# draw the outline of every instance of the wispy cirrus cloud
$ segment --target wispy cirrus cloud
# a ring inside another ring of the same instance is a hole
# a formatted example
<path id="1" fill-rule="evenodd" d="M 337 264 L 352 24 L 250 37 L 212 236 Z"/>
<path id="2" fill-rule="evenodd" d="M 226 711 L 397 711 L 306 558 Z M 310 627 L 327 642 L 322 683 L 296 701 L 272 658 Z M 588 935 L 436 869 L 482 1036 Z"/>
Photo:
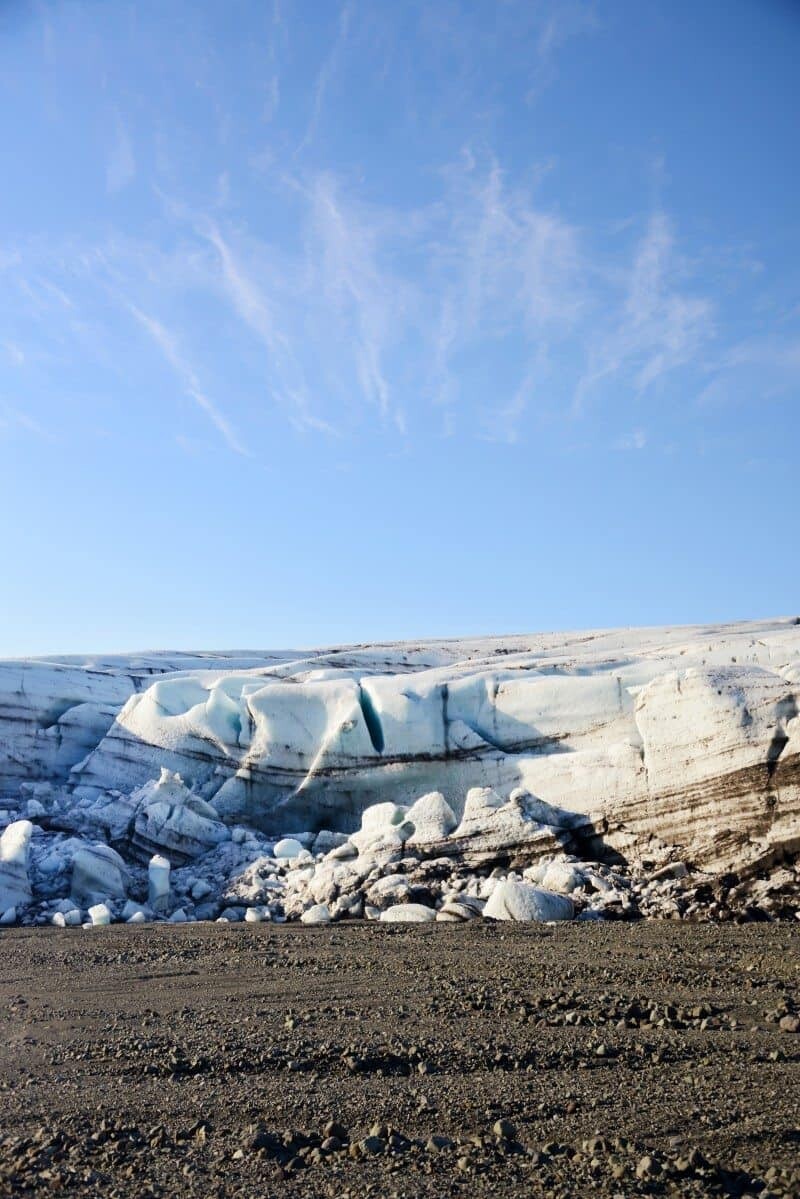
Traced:
<path id="1" fill-rule="evenodd" d="M 543 198 L 545 173 L 532 171 L 526 183 L 511 183 L 495 155 L 465 150 L 456 163 L 441 169 L 438 193 L 422 205 L 367 202 L 357 180 L 329 171 L 288 172 L 272 180 L 270 202 L 281 211 L 282 223 L 243 220 L 232 187 L 227 206 L 195 209 L 160 194 L 166 225 L 154 241 L 110 237 L 101 244 L 0 248 L 0 261 L 26 300 L 33 321 L 4 338 L 27 355 L 32 328 L 58 342 L 62 358 L 76 338 L 109 367 L 115 353 L 102 345 L 109 293 L 148 334 L 193 400 L 236 452 L 256 452 L 200 382 L 220 356 L 232 355 L 241 366 L 231 411 L 246 411 L 249 432 L 253 415 L 273 409 L 300 434 L 345 437 L 369 422 L 410 439 L 434 427 L 441 436 L 469 435 L 506 443 L 524 440 L 533 426 L 555 428 L 613 407 L 619 393 L 642 405 L 678 370 L 694 370 L 711 403 L 746 359 L 771 354 L 768 345 L 731 343 L 719 338 L 716 308 L 697 261 L 684 253 L 674 221 L 660 208 L 644 218 L 628 216 L 610 231 L 576 224 Z M 633 449 L 648 416 L 626 413 L 617 442 Z M 189 315 L 197 304 L 218 325 L 218 341 L 200 335 Z M 782 378 L 796 371 L 788 331 L 781 343 Z"/>
<path id="2" fill-rule="evenodd" d="M 352 411 L 358 399 L 402 431 L 402 405 L 394 403 L 386 361 L 387 351 L 405 320 L 403 309 L 409 294 L 416 294 L 416 287 L 394 274 L 379 260 L 397 231 L 398 215 L 356 204 L 333 173 L 319 172 L 284 177 L 286 192 L 298 202 L 301 234 L 292 248 L 255 235 L 251 230 L 223 229 L 222 222 L 163 196 L 169 214 L 214 251 L 207 284 L 218 288 L 240 323 L 267 351 L 263 363 L 266 393 L 286 412 L 297 431 L 340 435 L 339 416 L 322 416 L 318 410 L 321 376 L 325 393 L 341 396 L 343 409 Z"/>
<path id="3" fill-rule="evenodd" d="M 293 427 L 299 432 L 315 432 L 338 436 L 340 431 L 334 425 L 314 412 L 304 369 L 292 338 L 279 326 L 275 300 L 268 294 L 265 281 L 264 247 L 251 257 L 260 263 L 261 268 L 246 267 L 229 240 L 215 223 L 204 217 L 194 219 L 195 230 L 215 249 L 220 265 L 224 291 L 237 317 L 264 347 L 268 356 L 264 373 L 268 392 L 276 404 L 286 412 Z M 282 269 L 272 272 L 282 280 L 283 288 L 280 300 L 281 319 L 290 326 L 296 326 L 299 297 L 286 286 L 288 278 L 296 277 L 296 272 L 287 270 L 285 263 Z"/>
<path id="4" fill-rule="evenodd" d="M 578 231 L 571 223 L 537 202 L 529 189 L 509 189 L 505 184 L 503 172 L 493 158 L 483 173 L 470 155 L 462 171 L 457 171 L 451 181 L 463 197 L 449 207 L 452 215 L 448 238 L 451 256 L 454 249 L 464 260 L 462 316 L 468 328 L 507 324 L 510 318 L 520 321 L 532 337 L 570 327 L 582 303 L 585 281 L 579 278 L 583 270 Z"/>
<path id="5" fill-rule="evenodd" d="M 108 193 L 115 193 L 121 191 L 136 177 L 136 163 L 130 137 L 126 126 L 121 118 L 117 115 L 114 142 L 108 156 L 106 168 L 106 185 Z"/>
<path id="6" fill-rule="evenodd" d="M 515 354 L 522 357 L 522 372 L 513 392 L 502 397 L 495 409 L 500 440 L 508 440 L 512 419 L 515 432 L 539 381 L 544 375 L 550 349 L 573 334 L 587 303 L 590 281 L 577 227 L 537 201 L 531 189 L 508 188 L 502 169 L 492 156 L 483 167 L 469 150 L 446 174 L 448 190 L 439 225 L 433 234 L 435 289 L 439 310 L 434 324 L 433 349 L 435 397 L 438 404 L 456 406 L 463 400 L 465 381 L 454 364 L 470 348 L 482 344 L 495 350 L 512 338 L 516 343 Z M 490 418 L 483 408 L 482 425 Z"/>
<path id="7" fill-rule="evenodd" d="M 395 309 L 391 301 L 397 290 L 379 268 L 376 259 L 376 244 L 379 235 L 375 224 L 359 218 L 346 209 L 331 175 L 323 174 L 316 178 L 311 189 L 311 212 L 310 231 L 313 242 L 313 251 L 308 262 L 315 264 L 321 286 L 338 318 L 354 329 L 356 368 L 363 395 L 385 416 L 390 412 L 390 387 L 383 365 L 384 348 L 390 332 L 390 322 Z"/>
<path id="8" fill-rule="evenodd" d="M 502 169 L 491 155 L 483 165 L 467 150 L 458 163 L 444 170 L 442 199 L 410 212 L 364 205 L 332 171 L 285 177 L 285 185 L 298 202 L 303 236 L 294 248 L 222 226 L 222 222 L 172 204 L 171 210 L 214 250 L 222 290 L 240 322 L 265 347 L 267 392 L 303 432 L 342 433 L 341 420 L 356 392 L 366 405 L 404 431 L 414 427 L 415 414 L 408 406 L 409 381 L 442 410 L 443 432 L 449 436 L 465 425 L 503 442 L 520 438 L 531 404 L 554 406 L 548 387 L 553 356 L 566 356 L 575 377 L 572 403 L 562 413 L 576 418 L 600 389 L 617 377 L 635 394 L 643 393 L 681 366 L 700 363 L 714 332 L 714 307 L 709 298 L 691 287 L 691 265 L 681 255 L 672 223 L 663 211 L 652 213 L 627 263 L 593 248 L 589 234 L 535 198 L 536 178 L 528 188 L 508 186 Z M 502 384 L 493 406 L 477 399 L 464 359 L 485 349 L 494 356 L 506 344 L 519 364 L 516 382 Z M 405 345 L 401 377 L 394 350 Z M 332 415 L 330 405 L 337 395 L 344 407 Z M 328 412 L 318 411 L 323 396 Z"/>
<path id="9" fill-rule="evenodd" d="M 609 305 L 607 319 L 599 321 L 590 345 L 587 364 L 575 391 L 573 410 L 578 414 L 597 386 L 612 377 L 622 377 L 640 394 L 678 368 L 699 360 L 714 335 L 714 305 L 709 296 L 682 287 L 683 267 L 678 254 L 672 224 L 664 212 L 656 211 L 649 218 L 647 229 L 637 245 L 632 264 L 627 272 L 622 272 L 623 289 L 621 301 Z M 608 289 L 613 297 L 615 291 L 614 280 L 621 273 L 615 268 Z"/>
<path id="10" fill-rule="evenodd" d="M 239 316 L 262 341 L 273 354 L 286 349 L 286 340 L 277 329 L 270 304 L 263 290 L 237 259 L 235 253 L 222 235 L 217 225 L 206 219 L 197 222 L 198 231 L 215 249 L 219 257 L 225 288 Z"/>
<path id="11" fill-rule="evenodd" d="M 638 428 L 616 440 L 614 448 L 623 451 L 641 451 L 646 447 L 648 438 L 645 430 Z"/>
<path id="12" fill-rule="evenodd" d="M 250 452 L 241 441 L 229 421 L 202 388 L 194 370 L 180 351 L 176 337 L 160 322 L 134 305 L 128 305 L 130 313 L 147 333 L 158 348 L 180 381 L 185 393 L 206 415 L 221 435 L 229 448 L 238 454 L 247 457 L 251 456 Z"/>
<path id="13" fill-rule="evenodd" d="M 508 401 L 486 409 L 483 416 L 484 431 L 482 435 L 484 440 L 512 445 L 518 443 L 520 436 L 520 422 L 527 409 L 533 388 L 533 379 L 528 377 L 519 386 Z"/>
<path id="14" fill-rule="evenodd" d="M 352 0 L 345 0 L 339 10 L 334 38 L 330 48 L 324 59 L 315 79 L 312 92 L 311 111 L 304 135 L 294 152 L 296 156 L 309 146 L 316 135 L 320 119 L 322 115 L 327 94 L 336 73 L 339 70 L 348 39 L 355 8 Z"/>
<path id="15" fill-rule="evenodd" d="M 800 382 L 800 332 L 789 329 L 755 335 L 735 341 L 721 349 L 714 359 L 708 373 L 711 377 L 699 393 L 698 402 L 701 407 L 710 408 L 726 406 L 732 402 L 749 403 L 756 399 L 762 401 L 794 395 Z"/>
<path id="16" fill-rule="evenodd" d="M 139 180 L 122 207 L 97 194 L 46 233 L 1 246 L 0 365 L 13 387 L 21 376 L 61 397 L 65 371 L 107 396 L 109 378 L 126 386 L 131 313 L 193 401 L 233 450 L 267 454 L 285 426 L 309 438 L 462 436 L 513 443 L 541 434 L 579 442 L 570 427 L 594 424 L 606 449 L 657 444 L 657 405 L 713 405 L 788 394 L 800 376 L 796 349 L 799 314 L 777 326 L 781 295 L 766 296 L 762 324 L 746 322 L 755 271 L 771 287 L 769 246 L 717 244 L 709 226 L 671 207 L 667 163 L 647 171 L 648 146 L 618 153 L 638 198 L 623 202 L 583 163 L 556 158 L 525 104 L 552 83 L 608 14 L 589 0 L 504 0 L 491 12 L 462 0 L 389 6 L 338 0 L 312 32 L 293 7 L 276 0 L 253 9 L 253 36 L 242 37 L 241 58 L 218 44 L 212 6 L 198 11 L 191 38 L 177 45 L 168 88 L 140 97 L 108 76 L 108 107 L 95 150 L 112 196 Z M 83 55 L 89 8 L 47 9 L 62 43 L 69 24 Z M 107 72 L 101 34 L 89 59 Z M 599 185 L 599 203 L 582 185 L 591 178 Z M 216 402 L 219 377 L 227 380 L 223 404 Z M 126 230 L 108 233 L 122 213 Z M 137 47 L 144 66 L 151 46 Z M 146 369 L 164 368 L 154 354 Z"/>
<path id="17" fill-rule="evenodd" d="M 288 31 L 279 0 L 274 0 L 267 35 L 267 61 L 262 88 L 260 104 L 260 114 L 263 121 L 269 123 L 275 120 L 279 112 L 281 94 L 280 61 L 286 49 L 288 41 Z"/>
<path id="18" fill-rule="evenodd" d="M 532 68 L 532 82 L 526 97 L 529 103 L 535 101 L 548 86 L 552 84 L 557 75 L 557 53 L 568 42 L 577 37 L 594 33 L 600 28 L 600 22 L 595 5 L 584 0 L 557 0 L 557 2 L 543 8 L 540 28 L 536 43 L 536 56 Z"/>
<path id="19" fill-rule="evenodd" d="M 0 404 L 0 433 L 21 430 L 45 440 L 53 440 L 52 432 L 34 418 L 30 413 L 12 405 Z"/>

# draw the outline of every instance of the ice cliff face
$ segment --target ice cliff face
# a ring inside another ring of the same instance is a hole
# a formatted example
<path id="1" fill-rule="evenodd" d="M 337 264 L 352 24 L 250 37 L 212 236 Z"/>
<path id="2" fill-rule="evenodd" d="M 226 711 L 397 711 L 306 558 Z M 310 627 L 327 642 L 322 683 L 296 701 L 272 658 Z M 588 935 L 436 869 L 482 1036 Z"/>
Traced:
<path id="1" fill-rule="evenodd" d="M 14 801 L 24 783 L 51 783 L 75 803 L 110 804 L 140 846 L 159 846 L 154 820 L 176 840 L 169 803 L 148 819 L 133 793 L 154 784 L 163 768 L 179 773 L 193 794 L 192 836 L 218 845 L 234 823 L 275 835 L 294 830 L 354 831 L 365 809 L 381 801 L 408 806 L 426 792 L 439 791 L 465 829 L 465 799 L 470 788 L 489 787 L 505 798 L 516 788 L 560 818 L 593 851 L 639 861 L 672 853 L 709 872 L 757 868 L 800 850 L 800 624 L 793 619 L 758 623 L 352 647 L 303 653 L 193 655 L 165 654 L 0 662 L 0 796 Z M 492 830 L 478 823 L 466 849 L 477 854 Z"/>

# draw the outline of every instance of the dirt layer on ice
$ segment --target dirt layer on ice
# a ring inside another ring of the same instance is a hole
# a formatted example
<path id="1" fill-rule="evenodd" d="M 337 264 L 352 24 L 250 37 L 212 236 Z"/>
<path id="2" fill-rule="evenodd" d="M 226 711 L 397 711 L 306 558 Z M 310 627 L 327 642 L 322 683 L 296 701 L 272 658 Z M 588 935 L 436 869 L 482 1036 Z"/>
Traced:
<path id="1" fill-rule="evenodd" d="M 689 925 L 679 923 L 494 925 L 476 920 L 468 925 L 292 927 L 203 925 L 53 930 L 10 929 L 0 934 L 0 1195 L 67 1194 L 110 1196 L 459 1196 L 800 1195 L 800 927 L 791 924 Z"/>

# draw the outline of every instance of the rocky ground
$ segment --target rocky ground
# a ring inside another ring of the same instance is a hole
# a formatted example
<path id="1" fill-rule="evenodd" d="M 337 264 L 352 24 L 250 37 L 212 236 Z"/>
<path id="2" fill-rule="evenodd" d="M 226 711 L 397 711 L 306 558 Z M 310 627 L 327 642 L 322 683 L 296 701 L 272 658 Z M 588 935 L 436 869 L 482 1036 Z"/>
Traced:
<path id="1" fill-rule="evenodd" d="M 0 1195 L 65 1193 L 110 1196 L 462 1196 L 800 1195 L 800 929 L 795 924 L 689 925 L 680 922 L 504 924 L 404 926 L 364 923 L 322 927 L 255 925 L 116 926 L 77 930 L 7 929 L 0 936 L 3 969 L 0 984 Z"/>

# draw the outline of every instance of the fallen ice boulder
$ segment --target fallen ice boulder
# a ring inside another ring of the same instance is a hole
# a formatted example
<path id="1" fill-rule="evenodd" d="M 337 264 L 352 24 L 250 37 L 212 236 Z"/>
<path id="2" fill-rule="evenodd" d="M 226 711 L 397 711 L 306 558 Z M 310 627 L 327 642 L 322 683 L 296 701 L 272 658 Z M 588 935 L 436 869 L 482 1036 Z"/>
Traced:
<path id="1" fill-rule="evenodd" d="M 413 903 L 404 903 L 396 905 L 381 912 L 379 919 L 383 922 L 412 923 L 420 923 L 431 922 L 436 919 L 436 911 L 421 904 Z"/>
<path id="2" fill-rule="evenodd" d="M 12 908 L 23 907 L 30 903 L 32 895 L 28 871 L 28 861 L 30 840 L 33 832 L 33 826 L 29 820 L 20 820 L 9 824 L 0 837 L 0 916 Z"/>
<path id="3" fill-rule="evenodd" d="M 570 863 L 556 859 L 535 864 L 524 872 L 524 878 L 534 884 L 539 886 L 544 890 L 566 895 L 571 894 L 585 884 L 586 876 L 580 869 Z"/>
<path id="4" fill-rule="evenodd" d="M 71 895 L 76 904 L 86 907 L 95 902 L 108 898 L 125 898 L 129 884 L 129 872 L 122 858 L 112 847 L 99 843 L 79 849 L 73 857 Z"/>
<path id="5" fill-rule="evenodd" d="M 88 912 L 92 926 L 105 926 L 111 923 L 113 916 L 111 909 L 104 903 L 100 903 L 89 907 Z"/>
<path id="6" fill-rule="evenodd" d="M 498 883 L 494 888 L 482 914 L 487 918 L 498 920 L 547 922 L 572 919 L 575 911 L 572 901 L 568 898 L 509 878 Z"/>
<path id="7" fill-rule="evenodd" d="M 331 914 L 327 904 L 315 904 L 303 913 L 300 918 L 302 923 L 308 925 L 316 925 L 327 924 L 331 922 Z"/>
<path id="8" fill-rule="evenodd" d="M 453 922 L 463 922 L 482 915 L 485 907 L 485 901 L 474 897 L 461 894 L 445 897 L 441 907 L 437 913 L 437 920 Z"/>
<path id="9" fill-rule="evenodd" d="M 273 848 L 273 854 L 274 858 L 291 860 L 300 856 L 304 851 L 304 847 L 296 838 L 286 837 L 277 841 Z"/>
<path id="10" fill-rule="evenodd" d="M 171 898 L 170 878 L 171 866 L 169 860 L 158 854 L 152 857 L 148 866 L 148 902 L 153 911 L 159 914 L 165 914 L 169 909 Z"/>
<path id="11" fill-rule="evenodd" d="M 381 877 L 372 882 L 366 891 L 365 898 L 369 904 L 379 909 L 393 907 L 408 901 L 411 889 L 408 877 L 404 874 L 390 874 Z"/>
<path id="12" fill-rule="evenodd" d="M 271 918 L 270 909 L 265 905 L 247 906 L 244 915 L 244 921 L 247 923 L 256 923 L 269 922 Z"/>

